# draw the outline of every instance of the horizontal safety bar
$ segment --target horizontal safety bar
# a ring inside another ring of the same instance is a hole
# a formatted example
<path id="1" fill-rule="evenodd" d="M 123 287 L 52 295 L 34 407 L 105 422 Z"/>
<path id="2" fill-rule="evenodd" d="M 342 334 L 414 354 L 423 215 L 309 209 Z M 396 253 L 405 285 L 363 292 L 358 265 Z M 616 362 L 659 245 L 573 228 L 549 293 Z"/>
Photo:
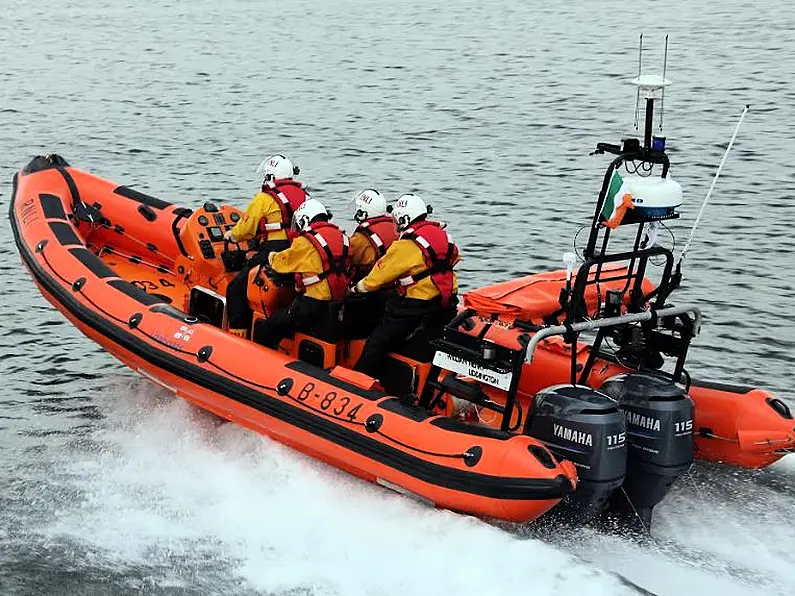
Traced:
<path id="1" fill-rule="evenodd" d="M 569 326 L 559 325 L 543 328 L 533 335 L 528 343 L 526 355 L 527 362 L 532 362 L 538 344 L 544 339 L 551 336 L 564 335 L 570 332 L 579 332 L 631 323 L 648 321 L 655 317 L 660 318 L 666 318 L 691 312 L 694 316 L 694 323 L 693 334 L 697 335 L 700 331 L 701 319 L 701 312 L 699 307 L 685 304 L 685 305 L 667 307 L 657 310 L 651 309 L 638 313 L 630 313 L 620 316 L 575 323 Z"/>

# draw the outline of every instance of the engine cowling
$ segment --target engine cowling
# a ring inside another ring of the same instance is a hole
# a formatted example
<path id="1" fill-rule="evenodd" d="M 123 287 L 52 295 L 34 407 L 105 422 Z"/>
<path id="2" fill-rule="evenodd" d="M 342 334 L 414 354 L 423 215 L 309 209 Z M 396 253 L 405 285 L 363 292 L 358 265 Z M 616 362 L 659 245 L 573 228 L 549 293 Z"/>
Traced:
<path id="1" fill-rule="evenodd" d="M 525 425 L 524 433 L 544 442 L 547 447 L 557 458 L 569 460 L 576 466 L 578 475 L 578 490 L 563 503 L 569 514 L 584 518 L 593 517 L 604 508 L 612 492 L 624 482 L 626 467 L 626 421 L 615 400 L 596 390 L 584 386 L 556 385 L 540 391 L 535 397 Z"/>
<path id="2" fill-rule="evenodd" d="M 653 507 L 662 500 L 678 477 L 688 470 L 693 461 L 693 422 L 694 404 L 684 389 L 678 386 L 668 379 L 653 373 L 626 373 L 609 379 L 600 387 L 603 392 L 616 400 L 625 414 L 627 422 L 627 471 L 622 493 L 615 495 L 627 498 L 631 503 L 621 503 L 616 498 L 611 505 L 632 515 L 638 514 L 648 530 Z"/>

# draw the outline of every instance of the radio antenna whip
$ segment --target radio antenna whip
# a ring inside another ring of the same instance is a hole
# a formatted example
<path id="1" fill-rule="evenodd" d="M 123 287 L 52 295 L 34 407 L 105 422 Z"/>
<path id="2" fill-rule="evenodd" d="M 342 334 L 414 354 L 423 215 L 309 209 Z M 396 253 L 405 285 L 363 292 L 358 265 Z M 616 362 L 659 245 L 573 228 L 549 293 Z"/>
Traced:
<path id="1" fill-rule="evenodd" d="M 691 245 L 695 233 L 709 199 L 713 191 L 729 153 L 734 143 L 742 123 L 751 105 L 747 104 L 744 109 L 740 118 L 735 128 L 725 152 L 721 160 L 716 173 L 701 206 L 691 231 L 687 242 L 681 253 L 679 261 L 677 265 L 677 276 L 681 279 L 681 265 Z"/>
<path id="2" fill-rule="evenodd" d="M 667 67 L 668 45 L 668 39 L 669 37 L 667 33 L 665 37 L 664 62 L 663 69 L 662 78 L 665 79 Z M 660 119 L 659 130 L 662 131 L 663 129 L 664 100 L 664 87 L 661 94 L 660 109 Z"/>
<path id="3" fill-rule="evenodd" d="M 643 34 L 641 33 L 639 37 L 639 44 L 638 67 L 638 78 L 640 78 L 642 71 L 642 63 L 643 41 Z M 636 96 L 635 123 L 634 125 L 636 130 L 638 129 L 639 121 L 639 108 L 640 92 L 640 88 L 638 88 Z"/>

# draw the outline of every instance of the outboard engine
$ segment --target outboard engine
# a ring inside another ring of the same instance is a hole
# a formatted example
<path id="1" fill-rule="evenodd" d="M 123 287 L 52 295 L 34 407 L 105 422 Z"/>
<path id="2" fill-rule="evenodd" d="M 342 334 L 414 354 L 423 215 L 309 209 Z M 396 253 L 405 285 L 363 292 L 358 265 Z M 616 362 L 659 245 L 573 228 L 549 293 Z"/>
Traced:
<path id="1" fill-rule="evenodd" d="M 688 470 L 693 461 L 693 422 L 694 404 L 685 391 L 670 380 L 653 373 L 638 372 L 619 375 L 608 380 L 601 386 L 601 391 L 617 400 L 626 416 L 628 437 L 627 472 L 622 491 L 616 491 L 610 505 L 612 510 L 631 516 L 638 516 L 647 531 L 650 527 L 653 507 L 661 501 L 677 478 Z"/>
<path id="2" fill-rule="evenodd" d="M 594 517 L 603 510 L 612 492 L 624 482 L 626 467 L 626 422 L 617 402 L 600 392 L 588 387 L 563 384 L 546 388 L 536 395 L 524 429 L 525 433 L 544 442 L 546 446 L 557 458 L 570 460 L 577 468 L 578 478 L 578 489 L 564 501 L 564 511 L 581 521 Z"/>

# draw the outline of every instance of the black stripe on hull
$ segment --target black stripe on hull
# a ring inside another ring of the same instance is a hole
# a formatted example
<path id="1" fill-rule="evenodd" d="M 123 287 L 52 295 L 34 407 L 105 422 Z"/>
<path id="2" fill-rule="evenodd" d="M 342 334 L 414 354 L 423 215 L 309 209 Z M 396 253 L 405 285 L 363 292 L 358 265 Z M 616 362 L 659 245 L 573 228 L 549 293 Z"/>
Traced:
<path id="1" fill-rule="evenodd" d="M 562 474 L 550 479 L 510 478 L 489 475 L 442 466 L 428 461 L 364 435 L 335 421 L 326 419 L 248 386 L 190 363 L 150 344 L 126 329 L 86 307 L 65 287 L 44 270 L 21 238 L 14 212 L 17 185 L 15 177 L 9 215 L 16 243 L 22 257 L 37 282 L 67 311 L 79 321 L 121 347 L 158 368 L 317 436 L 427 483 L 438 487 L 490 498 L 509 500 L 551 500 L 563 498 L 572 491 L 570 480 Z"/>

